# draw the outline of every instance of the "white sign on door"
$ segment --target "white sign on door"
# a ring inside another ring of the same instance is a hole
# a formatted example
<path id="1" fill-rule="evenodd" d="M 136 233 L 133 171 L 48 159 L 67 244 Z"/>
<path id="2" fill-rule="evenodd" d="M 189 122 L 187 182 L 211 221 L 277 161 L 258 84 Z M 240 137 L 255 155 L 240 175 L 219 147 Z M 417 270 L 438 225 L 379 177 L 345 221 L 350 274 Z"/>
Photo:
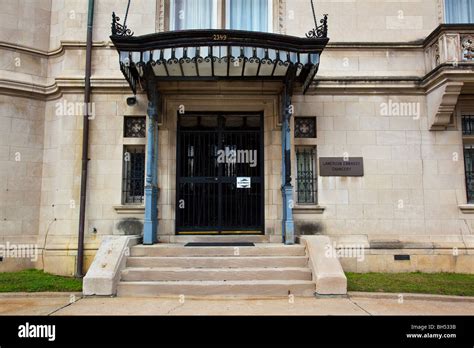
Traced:
<path id="1" fill-rule="evenodd" d="M 251 188 L 251 178 L 249 177 L 237 177 L 237 188 L 240 188 L 247 189 Z"/>

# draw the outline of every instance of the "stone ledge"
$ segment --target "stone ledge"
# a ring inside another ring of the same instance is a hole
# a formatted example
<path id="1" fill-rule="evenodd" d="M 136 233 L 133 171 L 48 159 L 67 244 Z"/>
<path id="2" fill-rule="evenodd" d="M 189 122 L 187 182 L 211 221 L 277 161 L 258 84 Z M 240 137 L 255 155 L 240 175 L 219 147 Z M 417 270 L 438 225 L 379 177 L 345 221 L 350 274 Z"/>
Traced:
<path id="1" fill-rule="evenodd" d="M 306 206 L 295 206 L 293 209 L 293 213 L 296 214 L 323 214 L 325 210 L 325 208 L 324 206 L 316 205 L 318 206 L 313 205 L 310 205 Z"/>
<path id="2" fill-rule="evenodd" d="M 474 204 L 461 204 L 457 206 L 461 211 L 464 214 L 474 214 Z"/>
<path id="3" fill-rule="evenodd" d="M 343 295 L 347 294 L 347 280 L 339 260 L 337 257 L 332 256 L 337 254 L 333 249 L 332 243 L 330 238 L 326 236 L 301 236 L 300 239 L 307 249 L 309 257 L 309 265 L 313 272 L 313 280 L 316 284 L 316 295 Z M 328 250 L 330 255 L 327 256 Z"/>
<path id="4" fill-rule="evenodd" d="M 474 235 L 467 234 L 449 235 L 400 235 L 396 234 L 392 235 L 375 234 L 367 235 L 358 235 L 342 234 L 340 235 L 329 235 L 337 247 L 349 247 L 355 245 L 366 249 L 375 251 L 380 250 L 396 250 L 413 249 L 427 250 L 450 249 L 454 248 L 463 249 L 470 249 L 474 248 Z"/>
<path id="5" fill-rule="evenodd" d="M 144 214 L 145 212 L 145 206 L 141 205 L 116 205 L 118 206 L 113 206 L 113 207 L 117 213 L 118 214 Z"/>

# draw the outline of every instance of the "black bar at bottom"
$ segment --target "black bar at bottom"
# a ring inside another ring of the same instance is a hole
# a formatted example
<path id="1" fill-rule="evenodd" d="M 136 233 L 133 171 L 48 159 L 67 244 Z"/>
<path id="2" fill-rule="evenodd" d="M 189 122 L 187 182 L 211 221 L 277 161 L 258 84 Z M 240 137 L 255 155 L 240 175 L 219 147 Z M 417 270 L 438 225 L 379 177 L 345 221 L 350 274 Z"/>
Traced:
<path id="1" fill-rule="evenodd" d="M 0 317 L 0 344 L 2 348 L 14 346 L 41 346 L 102 345 L 129 345 L 134 348 L 144 344 L 152 344 L 158 347 L 184 345 L 192 346 L 201 345 L 215 345 L 220 346 L 237 345 L 241 346 L 254 345 L 274 345 L 283 344 L 293 347 L 298 345 L 325 346 L 341 345 L 350 346 L 368 345 L 387 346 L 415 345 L 431 347 L 441 345 L 452 347 L 472 347 L 474 342 L 474 317 L 441 317 L 437 316 L 425 317 L 374 317 L 370 316 L 350 317 L 268 317 L 178 317 L 174 316 L 162 317 L 30 317 L 5 317 Z M 19 338 L 20 325 L 55 325 L 55 341 L 49 341 L 47 337 L 41 338 Z"/>

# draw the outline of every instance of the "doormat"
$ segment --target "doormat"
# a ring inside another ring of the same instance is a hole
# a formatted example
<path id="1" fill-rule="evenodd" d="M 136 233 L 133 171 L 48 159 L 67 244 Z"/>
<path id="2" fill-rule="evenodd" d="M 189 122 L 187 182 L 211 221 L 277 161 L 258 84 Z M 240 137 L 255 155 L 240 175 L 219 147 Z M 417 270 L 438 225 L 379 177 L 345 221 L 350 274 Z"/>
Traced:
<path id="1" fill-rule="evenodd" d="M 255 246 L 255 244 L 250 242 L 191 242 L 186 244 L 185 243 L 185 247 L 251 247 Z"/>

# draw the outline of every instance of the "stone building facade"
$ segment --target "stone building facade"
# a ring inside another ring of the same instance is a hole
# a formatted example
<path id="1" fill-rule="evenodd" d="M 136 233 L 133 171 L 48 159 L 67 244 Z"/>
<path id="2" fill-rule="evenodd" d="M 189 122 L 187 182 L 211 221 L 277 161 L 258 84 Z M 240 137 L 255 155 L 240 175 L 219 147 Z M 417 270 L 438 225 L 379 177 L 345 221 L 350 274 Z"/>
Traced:
<path id="1" fill-rule="evenodd" d="M 331 236 L 337 245 L 359 245 L 367 249 L 366 262 L 342 259 L 344 269 L 356 271 L 385 271 L 414 270 L 472 272 L 474 196 L 470 197 L 472 188 L 471 125 L 470 116 L 474 110 L 472 69 L 474 26 L 466 23 L 447 25 L 458 17 L 448 11 L 450 0 L 420 0 L 416 1 L 368 0 L 339 1 L 319 0 L 315 2 L 317 15 L 327 13 L 329 18 L 329 42 L 322 54 L 318 74 L 305 95 L 297 91 L 292 100 L 294 111 L 291 121 L 291 152 L 295 202 L 292 206 L 296 234 L 323 234 Z M 8 270 L 35 266 L 57 274 L 73 274 L 76 260 L 79 207 L 87 13 L 87 0 L 0 0 L 0 243 L 39 245 L 39 260 L 5 259 L 0 265 L 0 269 Z M 92 93 L 86 214 L 85 259 L 89 265 L 104 235 L 142 234 L 145 207 L 141 203 L 124 201 L 124 153 L 146 147 L 146 137 L 124 136 L 125 118 L 138 120 L 147 115 L 147 95 L 138 92 L 136 105 L 127 105 L 127 99 L 133 95 L 119 68 L 119 58 L 110 38 L 111 12 L 124 13 L 128 1 L 99 0 L 95 5 L 92 62 Z M 176 176 L 177 112 L 182 105 L 188 112 L 261 112 L 264 116 L 264 229 L 259 241 L 278 243 L 282 242 L 282 216 L 284 208 L 281 193 L 282 144 L 278 87 L 266 82 L 226 81 L 202 81 L 191 85 L 181 82 L 163 83 L 162 117 L 158 129 L 158 162 L 156 170 L 159 189 L 158 212 L 158 241 L 166 243 L 181 242 L 176 233 Z M 302 37 L 314 26 L 309 0 L 270 0 L 269 13 L 273 33 Z M 171 21 L 170 1 L 159 0 L 132 1 L 127 24 L 136 36 L 169 30 Z M 364 176 L 318 176 L 320 160 L 333 157 L 363 158 Z M 299 192 L 298 173 L 302 172 L 297 160 L 305 150 L 311 153 L 309 169 L 316 185 L 305 193 Z M 312 126 L 311 119 L 315 122 L 314 136 L 295 136 L 295 130 L 304 132 Z M 393 257 L 398 254 L 411 255 L 411 261 L 396 262 Z"/>

